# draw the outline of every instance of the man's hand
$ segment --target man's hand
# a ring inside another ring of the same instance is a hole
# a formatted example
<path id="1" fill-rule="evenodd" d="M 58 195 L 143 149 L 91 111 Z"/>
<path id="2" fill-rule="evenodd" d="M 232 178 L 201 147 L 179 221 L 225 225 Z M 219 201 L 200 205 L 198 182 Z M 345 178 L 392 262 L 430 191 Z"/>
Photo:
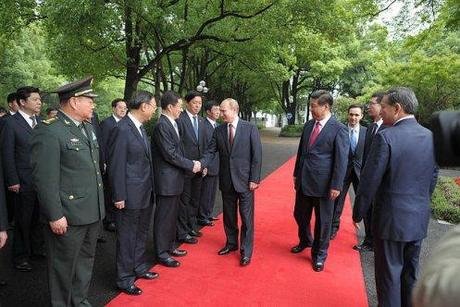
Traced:
<path id="1" fill-rule="evenodd" d="M 252 192 L 253 191 L 258 188 L 259 184 L 253 182 L 249 182 L 249 188 Z"/>
<path id="2" fill-rule="evenodd" d="M 114 205 L 116 208 L 122 210 L 120 209 L 124 209 L 125 205 L 125 201 L 123 200 L 124 201 L 119 201 L 114 203 Z"/>
<path id="3" fill-rule="evenodd" d="M 205 177 L 207 175 L 208 169 L 206 168 L 204 169 L 203 169 L 202 173 L 202 177 Z"/>
<path id="4" fill-rule="evenodd" d="M 54 234 L 61 235 L 66 233 L 68 225 L 67 222 L 65 215 L 63 217 L 55 221 L 50 221 L 49 224 L 51 229 Z"/>
<path id="5" fill-rule="evenodd" d="M 197 173 L 201 171 L 201 165 L 200 161 L 193 161 L 194 165 L 193 170 L 192 169 L 193 173 Z"/>
<path id="6" fill-rule="evenodd" d="M 15 184 L 17 185 L 10 186 L 9 185 L 8 190 L 13 192 L 15 193 L 19 193 L 20 188 L 20 184 Z"/>
<path id="7" fill-rule="evenodd" d="M 8 237 L 7 232 L 8 231 L 0 231 L 0 249 L 4 246 L 6 242 Z"/>
<path id="8" fill-rule="evenodd" d="M 340 194 L 340 191 L 332 189 L 330 191 L 330 198 L 331 200 L 335 200 Z"/>

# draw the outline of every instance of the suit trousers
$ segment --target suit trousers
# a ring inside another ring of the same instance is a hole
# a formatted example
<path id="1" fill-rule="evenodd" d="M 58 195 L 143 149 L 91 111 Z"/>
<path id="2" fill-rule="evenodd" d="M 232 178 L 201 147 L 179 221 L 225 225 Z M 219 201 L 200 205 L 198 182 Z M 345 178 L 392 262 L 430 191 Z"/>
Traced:
<path id="1" fill-rule="evenodd" d="M 43 225 L 39 222 L 39 206 L 36 192 L 32 191 L 20 192 L 17 196 L 15 211 L 15 216 L 16 224 L 14 229 L 13 248 L 13 262 L 18 264 L 24 261 L 29 261 L 30 256 L 34 254 L 42 253 L 44 249 Z"/>
<path id="2" fill-rule="evenodd" d="M 328 197 L 320 197 L 306 196 L 300 191 L 296 192 L 301 194 L 297 196 L 296 205 L 294 211 L 294 216 L 299 228 L 299 234 L 303 234 L 301 238 L 299 235 L 300 243 L 301 244 L 307 243 L 309 238 L 311 238 L 310 229 L 310 223 L 313 210 L 315 214 L 315 222 L 313 242 L 311 252 L 313 262 L 324 262 L 327 257 L 327 252 L 329 245 L 331 231 L 331 227 L 334 209 L 334 201 L 329 199 Z"/>
<path id="3" fill-rule="evenodd" d="M 352 168 L 347 174 L 346 178 L 345 178 L 343 186 L 342 191 L 335 201 L 334 204 L 334 212 L 332 226 L 332 233 L 336 233 L 339 229 L 340 225 L 340 220 L 344 207 L 345 199 L 351 184 L 353 185 L 353 188 L 356 194 L 359 184 L 359 178 Z"/>
<path id="4" fill-rule="evenodd" d="M 116 218 L 116 207 L 115 207 L 111 197 L 112 193 L 109 183 L 108 177 L 109 176 L 105 175 L 103 176 L 104 196 L 105 208 L 106 216 L 104 220 L 105 225 L 106 224 L 110 223 L 115 222 Z"/>
<path id="5" fill-rule="evenodd" d="M 364 224 L 365 228 L 365 237 L 363 243 L 367 245 L 372 246 L 374 245 L 373 233 L 372 228 L 372 217 L 373 211 L 374 201 L 372 201 L 371 205 L 366 213 L 366 214 L 363 219 Z"/>
<path id="6" fill-rule="evenodd" d="M 198 220 L 203 221 L 208 220 L 212 217 L 216 194 L 218 182 L 218 176 L 205 176 L 202 181 L 201 189 L 199 213 Z"/>
<path id="7" fill-rule="evenodd" d="M 417 274 L 422 240 L 407 242 L 403 242 L 384 240 L 374 237 L 375 274 L 376 286 L 379 307 L 408 306 L 412 306 L 412 291 L 417 279 Z"/>
<path id="8" fill-rule="evenodd" d="M 156 256 L 157 259 L 165 259 L 170 257 L 170 253 L 176 248 L 176 225 L 178 217 L 178 212 L 180 199 L 180 195 L 172 196 L 165 196 L 157 195 L 157 203 L 154 216 L 154 244 Z"/>
<path id="9" fill-rule="evenodd" d="M 55 307 L 74 306 L 90 306 L 87 299 L 92 273 L 95 256 L 97 237 L 101 221 L 87 225 L 77 226 L 69 225 L 65 234 L 61 235 L 57 235 L 53 233 L 48 225 L 45 226 L 45 234 L 48 256 L 48 278 L 51 301 L 51 306 Z"/>
<path id="10" fill-rule="evenodd" d="M 242 256 L 251 257 L 253 252 L 254 232 L 254 191 L 249 191 L 240 193 L 236 192 L 233 187 L 230 191 L 222 192 L 223 208 L 223 216 L 224 228 L 226 236 L 226 246 L 230 248 L 238 248 L 238 236 L 239 232 L 237 211 L 239 210 L 241 221 L 240 246 L 240 251 Z"/>
<path id="11" fill-rule="evenodd" d="M 189 232 L 198 228 L 197 223 L 197 219 L 199 211 L 199 205 L 201 189 L 202 180 L 201 173 L 197 174 L 191 175 L 188 174 L 184 176 L 184 186 L 183 191 L 180 197 L 179 212 L 178 220 L 177 225 L 177 239 L 183 239 L 187 236 Z"/>
<path id="12" fill-rule="evenodd" d="M 16 204 L 18 201 L 18 195 L 15 193 L 6 189 L 8 188 L 5 185 L 6 199 L 7 205 L 8 219 L 8 223 L 11 225 L 14 219 L 14 215 L 16 207 L 17 207 Z"/>
<path id="13" fill-rule="evenodd" d="M 147 262 L 146 251 L 146 243 L 148 236 L 148 232 L 151 220 L 153 205 L 143 209 L 126 209 L 118 210 L 116 217 L 117 233 L 116 255 L 117 277 L 116 285 L 121 289 L 126 289 L 133 285 L 137 276 L 141 275 L 148 271 L 150 267 Z"/>

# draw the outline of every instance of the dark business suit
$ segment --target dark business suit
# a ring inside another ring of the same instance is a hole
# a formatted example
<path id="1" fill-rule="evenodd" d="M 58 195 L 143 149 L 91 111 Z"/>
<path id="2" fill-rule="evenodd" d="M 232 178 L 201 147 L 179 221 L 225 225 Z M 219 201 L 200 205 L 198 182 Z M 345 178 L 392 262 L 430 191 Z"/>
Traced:
<path id="1" fill-rule="evenodd" d="M 356 194 L 359 184 L 359 180 L 362 166 L 362 162 L 365 144 L 365 140 L 367 129 L 360 125 L 359 130 L 358 142 L 354 153 L 350 146 L 347 169 L 343 185 L 342 192 L 336 200 L 334 204 L 334 212 L 332 226 L 332 234 L 336 233 L 339 229 L 340 223 L 340 218 L 343 211 L 346 196 L 351 183 Z M 350 131 L 350 128 L 347 129 Z"/>
<path id="2" fill-rule="evenodd" d="M 6 195 L 4 187 L 3 168 L 2 161 L 0 158 L 0 231 L 6 231 L 8 228 L 8 216 L 7 212 Z"/>
<path id="3" fill-rule="evenodd" d="M 411 306 L 411 292 L 416 280 L 420 250 L 422 239 L 426 237 L 430 213 L 431 195 L 435 187 L 437 176 L 437 168 L 435 164 L 432 134 L 429 130 L 419 125 L 413 117 L 398 122 L 393 126 L 378 132 L 373 141 L 370 152 L 363 170 L 361 180 L 367 184 L 361 184 L 358 190 L 358 198 L 353 211 L 353 219 L 356 223 L 363 218 L 371 204 L 375 200 L 373 212 L 373 226 L 375 261 L 375 273 L 379 306 Z"/>
<path id="4" fill-rule="evenodd" d="M 44 242 L 42 226 L 39 221 L 39 206 L 37 196 L 32 179 L 32 170 L 30 162 L 31 154 L 31 138 L 33 130 L 29 124 L 19 112 L 6 120 L 3 130 L 2 145 L 2 156 L 6 186 L 9 187 L 20 183 L 20 189 L 17 195 L 17 201 L 15 207 L 15 212 L 16 226 L 14 231 L 13 250 L 13 261 L 17 264 L 28 261 L 32 254 L 42 254 L 44 249 Z M 37 124 L 41 118 L 36 117 Z"/>
<path id="5" fill-rule="evenodd" d="M 8 221 L 9 223 L 13 222 L 14 216 L 14 211 L 16 207 L 17 198 L 17 194 L 8 190 L 6 184 L 6 182 L 4 182 L 4 186 L 6 202 L 8 214 Z M 12 115 L 9 111 L 4 115 L 4 116 L 0 118 L 0 144 L 3 144 L 3 129 L 7 119 L 13 116 Z M 1 145 L 0 148 L 0 160 L 2 159 L 1 156 Z"/>
<path id="6" fill-rule="evenodd" d="M 179 217 L 177 225 L 177 236 L 179 240 L 185 238 L 191 230 L 197 230 L 197 217 L 199 213 L 199 207 L 202 179 L 201 172 L 195 174 L 190 171 L 186 171 L 185 173 L 183 193 L 181 194 L 181 198 L 179 212 Z M 184 151 L 184 155 L 187 159 L 199 161 L 203 155 L 206 145 L 205 126 L 204 128 L 203 118 L 197 115 L 198 129 L 198 139 L 197 139 L 192 122 L 186 111 L 183 111 L 180 116 L 176 121 L 177 122 Z"/>
<path id="7" fill-rule="evenodd" d="M 347 167 L 349 150 L 350 146 L 347 127 L 340 123 L 332 115 L 322 129 L 313 144 L 309 146 L 309 142 L 316 120 L 310 120 L 305 124 L 299 145 L 294 172 L 296 195 L 294 214 L 295 219 L 298 225 L 299 245 L 312 247 L 311 253 L 313 262 L 323 262 L 327 257 L 327 251 L 329 244 L 334 207 L 334 201 L 330 199 L 330 190 L 332 189 L 347 193 L 342 189 Z M 315 209 L 315 220 L 314 239 L 312 240 L 310 229 L 310 220 L 313 209 Z"/>
<path id="8" fill-rule="evenodd" d="M 107 152 L 108 150 L 108 143 L 109 137 L 113 129 L 117 124 L 115 118 L 111 115 L 105 119 L 100 123 L 101 135 L 101 148 L 103 157 L 103 161 L 107 164 L 109 160 L 109 156 Z M 116 208 L 114 207 L 111 195 L 111 190 L 108 178 L 108 165 L 103 173 L 104 187 L 104 194 L 106 210 L 106 214 L 105 223 L 110 223 L 115 221 L 115 216 Z"/>
<path id="9" fill-rule="evenodd" d="M 154 199 L 154 183 L 152 159 L 149 142 L 146 135 L 142 135 L 132 120 L 127 115 L 113 129 L 108 142 L 109 172 L 109 181 L 112 188 L 112 198 L 114 202 L 125 201 L 125 209 L 118 210 L 116 215 L 117 233 L 117 286 L 122 289 L 126 289 L 134 285 L 136 276 L 143 275 L 149 269 L 145 253 L 147 236 L 151 218 Z"/>
<path id="10" fill-rule="evenodd" d="M 216 153 L 219 153 L 219 187 L 222 193 L 224 228 L 226 235 L 226 247 L 233 249 L 238 248 L 238 235 L 239 233 L 237 212 L 239 208 L 242 226 L 240 240 L 240 249 L 242 257 L 251 257 L 253 252 L 254 230 L 254 192 L 249 189 L 249 182 L 259 183 L 260 181 L 262 158 L 262 149 L 259 132 L 256 126 L 244 120 L 239 119 L 237 124 L 232 147 L 229 142 L 229 124 L 225 124 L 218 126 L 215 130 L 207 152 L 203 161 L 205 167 L 209 165 Z"/>
<path id="11" fill-rule="evenodd" d="M 209 220 L 212 216 L 216 193 L 218 181 L 219 167 L 219 157 L 218 153 L 217 153 L 207 167 L 207 175 L 203 179 L 201 189 L 200 202 L 200 206 L 198 220 L 203 221 L 203 222 Z M 206 147 L 204 151 L 206 152 L 210 142 L 211 142 L 215 127 L 211 124 L 209 120 L 204 119 L 205 134 L 206 142 L 207 142 Z M 216 127 L 219 124 L 215 123 Z"/>
<path id="12" fill-rule="evenodd" d="M 165 259 L 170 257 L 170 253 L 176 248 L 176 226 L 177 222 L 180 197 L 183 191 L 185 171 L 193 171 L 194 162 L 184 157 L 184 152 L 182 143 L 171 122 L 165 115 L 161 115 L 153 130 L 152 139 L 152 153 L 155 158 L 153 161 L 155 182 L 155 190 L 157 197 L 157 204 L 154 217 L 154 242 L 156 255 L 157 259 Z"/>

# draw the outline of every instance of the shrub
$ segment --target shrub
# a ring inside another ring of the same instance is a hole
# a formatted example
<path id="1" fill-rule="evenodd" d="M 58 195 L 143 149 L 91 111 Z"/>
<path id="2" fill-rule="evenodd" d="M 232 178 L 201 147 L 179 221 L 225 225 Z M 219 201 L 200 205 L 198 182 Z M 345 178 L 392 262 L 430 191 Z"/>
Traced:
<path id="1" fill-rule="evenodd" d="M 304 125 L 287 125 L 283 127 L 282 127 L 281 131 L 279 135 L 281 137 L 300 137 L 302 133 Z"/>
<path id="2" fill-rule="evenodd" d="M 437 219 L 444 220 L 451 223 L 456 224 L 460 223 L 460 186 L 456 183 L 455 178 L 449 177 L 440 176 L 435 190 L 432 197 L 432 204 L 433 216 Z"/>

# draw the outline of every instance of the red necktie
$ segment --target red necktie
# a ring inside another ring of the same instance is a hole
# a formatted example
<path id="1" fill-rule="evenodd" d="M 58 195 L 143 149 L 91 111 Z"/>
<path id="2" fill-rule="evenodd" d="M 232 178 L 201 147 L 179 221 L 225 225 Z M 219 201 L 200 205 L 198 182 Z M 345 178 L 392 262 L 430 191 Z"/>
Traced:
<path id="1" fill-rule="evenodd" d="M 233 144 L 233 137 L 234 139 L 233 132 L 233 125 L 231 124 L 229 124 L 229 145 L 232 146 Z"/>
<path id="2" fill-rule="evenodd" d="M 318 120 L 315 125 L 314 129 L 310 137 L 309 142 L 309 146 L 312 146 L 317 138 L 320 132 L 320 123 Z"/>

